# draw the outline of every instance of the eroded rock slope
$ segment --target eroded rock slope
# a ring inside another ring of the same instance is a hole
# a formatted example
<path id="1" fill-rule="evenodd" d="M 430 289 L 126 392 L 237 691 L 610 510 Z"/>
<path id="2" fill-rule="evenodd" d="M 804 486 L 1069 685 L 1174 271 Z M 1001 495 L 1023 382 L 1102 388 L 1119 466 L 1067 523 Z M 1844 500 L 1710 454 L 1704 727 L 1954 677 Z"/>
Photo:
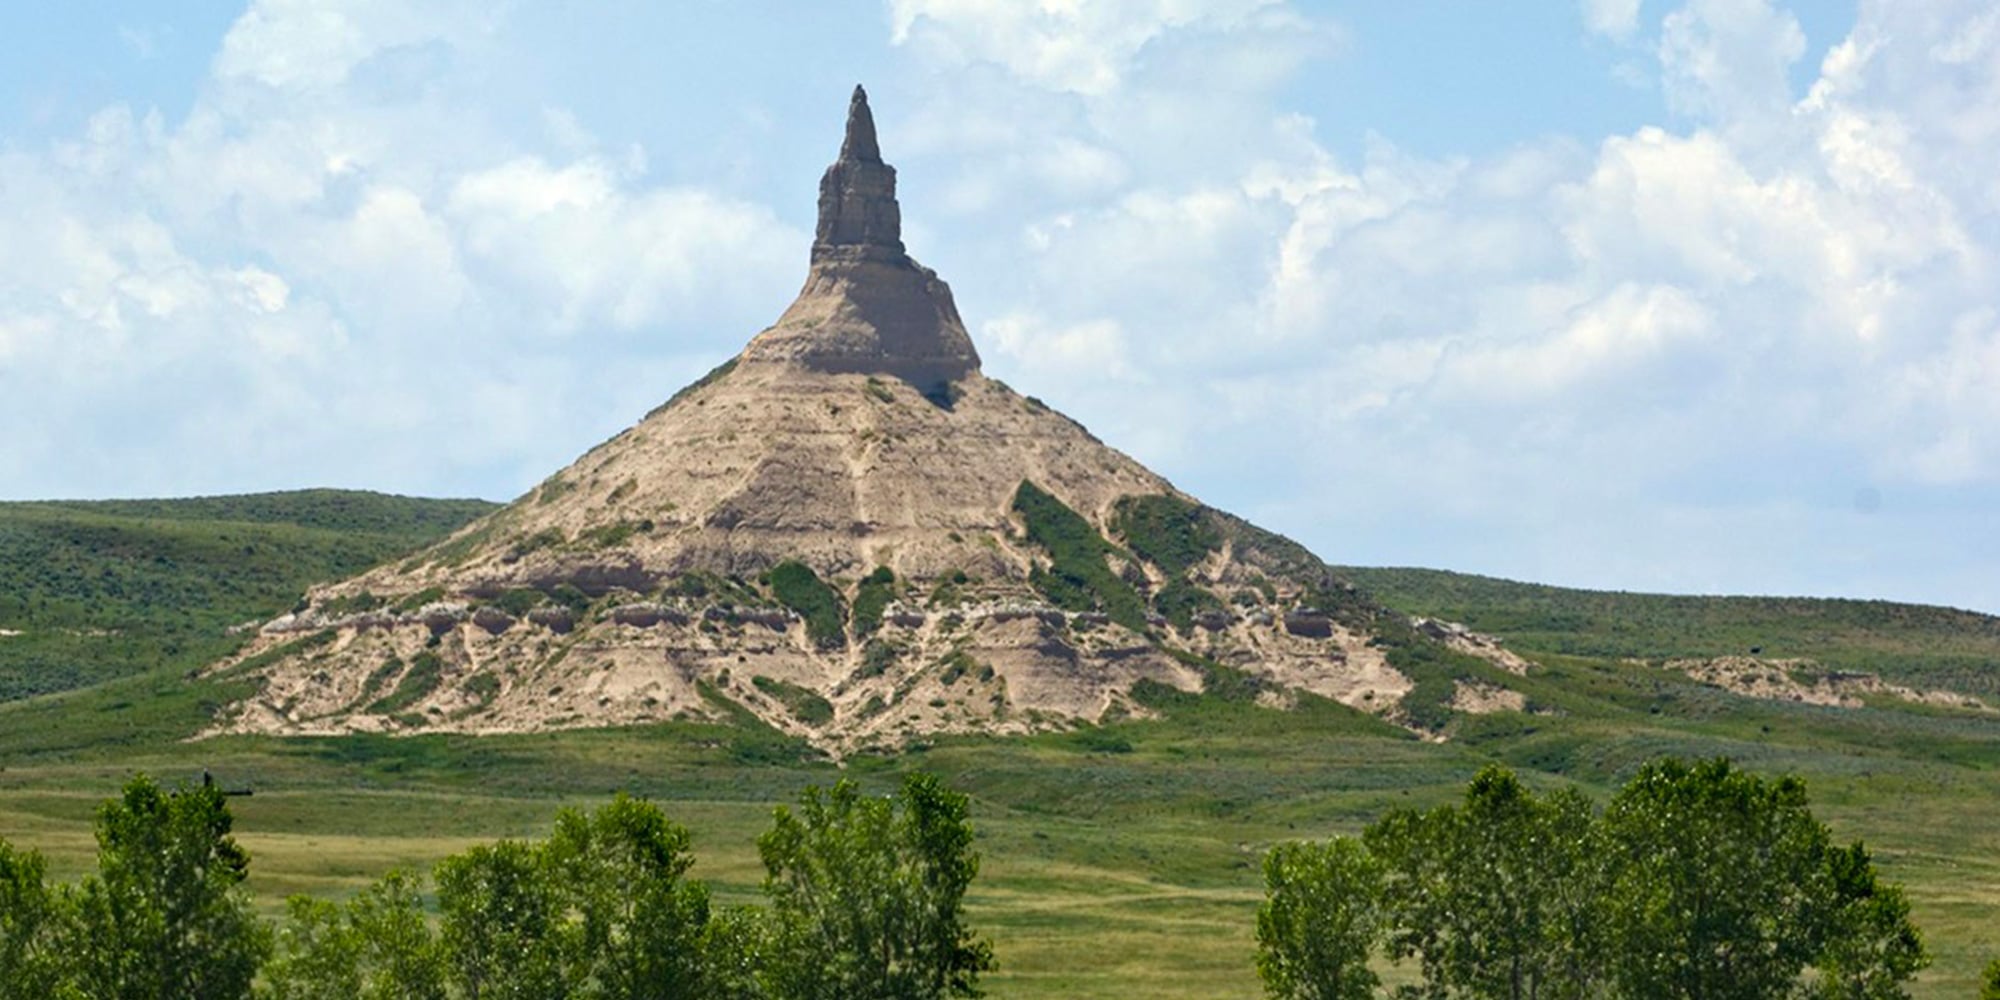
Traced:
<path id="1" fill-rule="evenodd" d="M 818 232 L 804 289 L 789 309 L 735 358 L 511 504 L 411 558 L 310 592 L 298 611 L 270 623 L 245 655 L 216 669 L 257 675 L 262 690 L 230 712 L 221 729 L 278 733 L 510 731 L 727 715 L 740 709 L 830 747 L 943 731 L 1023 731 L 1146 712 L 1147 692 L 1231 684 L 1294 699 L 1303 691 L 1397 718 L 1414 680 L 1389 665 L 1395 642 L 1448 645 L 1358 597 L 1301 547 L 1199 503 L 1057 412 L 985 376 L 945 283 L 903 250 L 893 168 L 882 162 L 865 96 L 856 88 L 841 156 L 822 179 Z M 1512 671 L 1526 666 L 1492 644 L 1489 658 Z M 1451 645 L 1484 656 L 1474 638 L 1449 635 Z"/>

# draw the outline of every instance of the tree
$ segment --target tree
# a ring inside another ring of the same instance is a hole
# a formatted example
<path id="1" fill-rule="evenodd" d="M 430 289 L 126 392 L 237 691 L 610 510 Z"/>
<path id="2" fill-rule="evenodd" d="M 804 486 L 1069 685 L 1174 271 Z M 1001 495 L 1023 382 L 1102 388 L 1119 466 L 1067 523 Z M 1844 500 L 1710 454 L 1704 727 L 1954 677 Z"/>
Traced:
<path id="1" fill-rule="evenodd" d="M 1848 848 L 1830 850 L 1827 863 L 1834 898 L 1822 948 L 1814 963 L 1819 973 L 1811 995 L 1822 1000 L 1897 1000 L 1908 995 L 1901 985 L 1929 962 L 1920 934 L 1909 919 L 1909 903 L 1899 887 L 1880 884 L 1865 846 L 1858 842 Z"/>
<path id="2" fill-rule="evenodd" d="M 141 774 L 127 783 L 120 798 L 103 805 L 97 818 L 99 872 L 73 891 L 75 915 L 63 947 L 80 991 L 99 1000 L 223 1000 L 248 996 L 253 979 L 270 946 L 268 929 L 255 918 L 241 884 L 247 873 L 248 856 L 229 835 L 232 822 L 221 791 L 209 784 L 167 792 Z"/>
<path id="3" fill-rule="evenodd" d="M 802 794 L 798 814 L 779 806 L 771 829 L 758 842 L 768 874 L 763 887 L 770 904 L 770 951 L 764 975 L 773 993 L 786 1000 L 841 1000 L 863 997 L 885 1000 L 931 1000 L 947 996 L 978 996 L 977 975 L 992 966 L 990 945 L 974 936 L 963 922 L 962 898 L 978 867 L 964 796 L 949 790 L 932 774 L 909 774 L 895 798 L 866 797 L 854 783 L 844 779 L 827 791 L 812 786 Z"/>
<path id="4" fill-rule="evenodd" d="M 1266 898 L 1257 916 L 1258 968 L 1268 994 L 1281 1000 L 1366 1000 L 1380 982 L 1367 963 L 1380 931 L 1381 868 L 1358 840 L 1337 837 L 1324 843 L 1301 842 L 1276 845 L 1264 860 Z"/>
<path id="5" fill-rule="evenodd" d="M 287 921 L 278 935 L 275 958 L 264 967 L 262 996 L 275 1000 L 445 1000 L 445 972 L 440 951 L 422 908 L 419 879 L 396 870 L 357 895 L 343 907 L 299 895 L 287 900 Z"/>
<path id="6" fill-rule="evenodd" d="M 62 969 L 55 940 L 62 915 L 57 897 L 51 892 L 44 879 L 44 862 L 38 853 L 17 851 L 5 841 L 0 839 L 0 1000 L 42 1000 L 55 995 Z"/>
<path id="7" fill-rule="evenodd" d="M 1985 968 L 1982 974 L 1979 1000 L 2000 1000 L 2000 959 L 1994 959 Z"/>
<path id="8" fill-rule="evenodd" d="M 668 821 L 657 806 L 622 796 L 592 813 L 562 810 L 549 840 L 534 842 L 506 841 L 476 847 L 440 861 L 434 869 L 440 918 L 434 935 L 422 908 L 420 879 L 395 872 L 342 907 L 301 897 L 292 899 L 276 958 L 266 972 L 266 993 L 273 1000 L 416 1000 L 579 997 L 594 1000 L 673 1000 L 744 995 L 732 984 L 754 938 L 737 933 L 711 934 L 707 889 L 682 877 L 692 863 L 688 831 Z M 735 949 L 714 957 L 711 949 Z"/>
<path id="9" fill-rule="evenodd" d="M 1807 807 L 1803 786 L 1795 777 L 1766 781 L 1718 760 L 1690 764 L 1669 758 L 1643 767 L 1601 815 L 1574 790 L 1537 797 L 1504 768 L 1487 767 L 1472 780 L 1462 804 L 1423 812 L 1393 811 L 1364 831 L 1360 846 L 1286 845 L 1266 858 L 1267 901 L 1259 916 L 1260 969 L 1272 994 L 1282 997 L 1363 996 L 1374 982 L 1364 966 L 1378 919 L 1388 958 L 1418 958 L 1424 979 L 1401 996 L 1573 1000 L 1609 995 L 1634 1000 L 1772 1000 L 1793 996 L 1827 1000 L 1895 1000 L 1928 960 L 1901 888 L 1880 881 L 1863 844 L 1837 849 Z"/>
<path id="10" fill-rule="evenodd" d="M 1603 890 L 1592 807 L 1580 794 L 1568 790 L 1539 800 L 1509 770 L 1490 765 L 1473 778 L 1462 806 L 1391 813 L 1365 831 L 1366 844 L 1384 866 L 1384 898 L 1391 958 L 1418 957 L 1428 990 L 1438 995 L 1551 1000 L 1591 996 L 1600 975 L 1601 949 L 1598 912 Z"/>
<path id="11" fill-rule="evenodd" d="M 360 1000 L 444 1000 L 446 971 L 440 945 L 425 914 L 421 897 L 422 878 L 405 872 L 393 871 L 348 902 L 346 919 L 354 935 L 361 979 Z"/>
<path id="12" fill-rule="evenodd" d="M 701 943 L 703 956 L 702 997 L 706 1000 L 767 1000 L 768 996 L 760 972 L 767 960 L 765 920 L 762 911 L 748 905 L 715 911 L 704 928 Z"/>
<path id="13" fill-rule="evenodd" d="M 574 992 L 565 972 L 564 943 L 558 933 L 564 907 L 545 874 L 539 851 L 522 841 L 503 840 L 444 858 L 434 869 L 441 925 L 440 937 L 451 978 L 465 1000 L 560 1000 Z"/>
<path id="14" fill-rule="evenodd" d="M 1617 794 L 1602 819 L 1612 848 L 1613 880 L 1607 899 L 1608 926 L 1614 936 L 1610 967 L 1623 995 L 1664 1000 L 1763 1000 L 1787 995 L 1825 942 L 1832 899 L 1827 830 L 1808 812 L 1804 785 L 1791 776 L 1767 782 L 1720 759 L 1691 764 L 1669 759 L 1647 764 Z"/>
<path id="15" fill-rule="evenodd" d="M 589 816 L 577 810 L 564 810 L 557 819 L 554 833 L 544 847 L 544 863 L 556 876 L 558 892 L 577 922 L 570 932 L 574 980 L 582 984 L 588 996 L 614 1000 L 672 1000 L 704 996 L 704 933 L 710 917 L 707 887 L 681 878 L 692 864 L 688 831 L 668 821 L 658 807 L 621 795 Z"/>
<path id="16" fill-rule="evenodd" d="M 350 1000 L 361 995 L 361 976 L 358 941 L 340 905 L 299 894 L 287 898 L 285 923 L 275 937 L 274 955 L 263 969 L 264 984 L 258 995 L 267 1000 Z"/>

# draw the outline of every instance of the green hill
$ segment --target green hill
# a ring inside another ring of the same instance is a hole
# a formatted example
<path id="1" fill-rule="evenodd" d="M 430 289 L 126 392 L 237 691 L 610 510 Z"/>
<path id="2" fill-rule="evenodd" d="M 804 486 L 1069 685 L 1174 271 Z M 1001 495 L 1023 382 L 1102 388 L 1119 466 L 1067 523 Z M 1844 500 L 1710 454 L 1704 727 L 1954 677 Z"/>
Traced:
<path id="1" fill-rule="evenodd" d="M 226 653 L 236 645 L 228 627 L 273 616 L 289 608 L 311 583 L 342 577 L 437 539 L 494 506 L 479 500 L 427 500 L 353 491 L 309 490 L 292 492 L 170 500 L 0 503 L 0 629 L 20 634 L 0 636 L 0 701 L 71 689 L 162 667 L 193 668 Z"/>
<path id="2" fill-rule="evenodd" d="M 1812 658 L 1833 669 L 1867 671 L 1911 686 L 1954 690 L 1990 699 L 2000 696 L 2000 617 L 1946 608 L 1879 601 L 1804 598 L 1683 596 L 1578 590 L 1428 569 L 1343 567 L 1338 571 L 1387 605 L 1402 611 L 1458 622 L 1503 638 L 1516 652 L 1658 661 L 1673 658 L 1755 654 L 1770 658 Z"/>

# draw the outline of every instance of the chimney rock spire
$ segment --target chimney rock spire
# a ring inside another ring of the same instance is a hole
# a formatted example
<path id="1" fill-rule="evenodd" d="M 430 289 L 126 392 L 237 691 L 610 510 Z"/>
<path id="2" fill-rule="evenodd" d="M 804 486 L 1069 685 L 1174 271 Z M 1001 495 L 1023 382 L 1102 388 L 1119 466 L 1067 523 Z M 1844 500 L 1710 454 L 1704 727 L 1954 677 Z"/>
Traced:
<path id="1" fill-rule="evenodd" d="M 745 362 L 783 364 L 823 373 L 885 375 L 900 378 L 939 398 L 948 398 L 947 385 L 979 371 L 979 356 L 958 314 L 947 283 L 909 257 L 900 238 L 900 212 L 895 193 L 896 170 L 882 160 L 866 92 L 858 85 L 852 93 L 841 151 L 820 181 L 818 223 L 805 286 L 777 323 L 754 338 L 740 357 Z"/>
<path id="2" fill-rule="evenodd" d="M 816 261 L 836 248 L 856 246 L 882 249 L 893 255 L 902 255 L 904 248 L 900 238 L 900 211 L 895 194 L 895 170 L 882 160 L 865 91 L 858 84 L 852 95 L 843 143 L 838 158 L 822 176 L 818 207 L 819 215 L 813 256 Z"/>
<path id="3" fill-rule="evenodd" d="M 842 161 L 876 163 L 882 162 L 874 124 L 864 88 L 857 84 L 851 97 L 844 141 L 838 158 Z"/>

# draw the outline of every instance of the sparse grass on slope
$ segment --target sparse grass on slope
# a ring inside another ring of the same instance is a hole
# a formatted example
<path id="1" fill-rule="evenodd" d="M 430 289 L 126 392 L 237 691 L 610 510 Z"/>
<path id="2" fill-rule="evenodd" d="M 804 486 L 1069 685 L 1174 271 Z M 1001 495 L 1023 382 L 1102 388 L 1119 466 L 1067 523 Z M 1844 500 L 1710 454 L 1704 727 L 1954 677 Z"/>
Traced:
<path id="1" fill-rule="evenodd" d="M 1796 598 L 1677 596 L 1577 590 L 1432 570 L 1343 568 L 1338 571 L 1387 605 L 1403 611 L 1453 620 L 1502 637 L 1520 652 L 1654 660 L 1676 657 L 1758 654 L 1767 657 L 1809 657 L 1834 668 L 1868 671 L 1905 684 L 1956 690 L 1989 697 L 2000 696 L 2000 617 L 1953 609 L 1878 601 Z"/>
<path id="2" fill-rule="evenodd" d="M 483 501 L 425 500 L 348 491 L 310 490 L 286 493 L 170 500 L 0 503 L 0 628 L 22 634 L 0 637 L 0 700 L 71 689 L 160 667 L 192 668 L 225 654 L 237 643 L 226 631 L 231 625 L 276 615 L 292 605 L 308 585 L 352 574 L 432 541 L 493 507 Z"/>

